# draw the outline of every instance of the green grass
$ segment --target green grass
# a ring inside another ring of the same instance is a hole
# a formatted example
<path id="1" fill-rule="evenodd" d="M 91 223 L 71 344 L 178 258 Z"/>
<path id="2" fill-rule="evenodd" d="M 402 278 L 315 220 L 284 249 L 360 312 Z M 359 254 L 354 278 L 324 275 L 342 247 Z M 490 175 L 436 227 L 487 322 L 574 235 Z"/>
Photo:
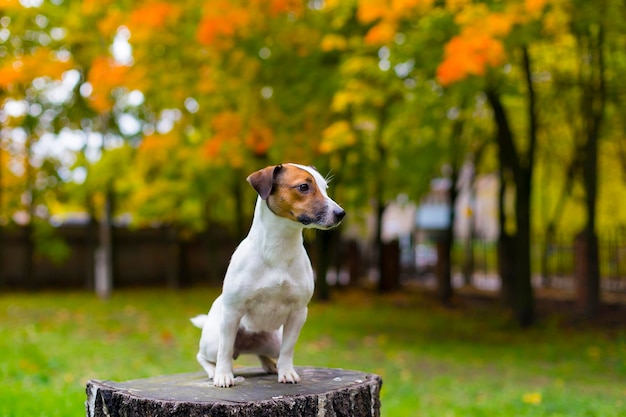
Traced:
<path id="1" fill-rule="evenodd" d="M 596 416 L 600 417 L 626 416 L 626 329 L 574 328 L 560 325 L 557 318 L 544 319 L 536 328 L 523 331 L 513 328 L 501 310 L 491 307 L 442 309 L 420 294 L 409 293 L 379 298 L 357 291 L 337 294 L 332 304 L 313 303 L 296 352 L 296 365 L 349 368 L 381 374 L 384 382 L 381 398 L 383 415 L 389 417 L 414 416 Z M 213 289 L 201 288 L 176 292 L 167 290 L 119 291 L 106 303 L 87 293 L 0 294 L 0 416 L 84 416 L 85 385 L 88 379 L 122 380 L 201 370 L 194 360 L 199 333 L 186 319 L 207 309 L 216 293 Z M 255 360 L 247 357 L 236 364 L 257 366 Z"/>

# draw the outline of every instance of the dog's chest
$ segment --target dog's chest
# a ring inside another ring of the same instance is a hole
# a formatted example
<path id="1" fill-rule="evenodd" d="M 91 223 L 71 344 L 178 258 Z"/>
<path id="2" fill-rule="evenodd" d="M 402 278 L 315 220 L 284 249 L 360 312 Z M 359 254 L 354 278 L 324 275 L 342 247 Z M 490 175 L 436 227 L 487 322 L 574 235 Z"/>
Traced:
<path id="1" fill-rule="evenodd" d="M 312 277 L 299 276 L 295 277 L 283 272 L 269 276 L 265 276 L 253 286 L 247 294 L 246 311 L 241 323 L 248 329 L 258 331 L 268 331 L 275 330 L 285 324 L 290 313 L 306 307 L 313 293 Z"/>

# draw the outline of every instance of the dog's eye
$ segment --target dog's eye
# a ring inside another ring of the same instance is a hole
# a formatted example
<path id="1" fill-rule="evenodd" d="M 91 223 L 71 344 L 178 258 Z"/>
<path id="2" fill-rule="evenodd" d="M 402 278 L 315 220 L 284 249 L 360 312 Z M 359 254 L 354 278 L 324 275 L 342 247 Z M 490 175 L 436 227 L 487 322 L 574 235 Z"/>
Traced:
<path id="1" fill-rule="evenodd" d="M 303 193 L 309 192 L 310 188 L 309 184 L 305 183 L 302 184 L 298 186 L 298 190 Z"/>

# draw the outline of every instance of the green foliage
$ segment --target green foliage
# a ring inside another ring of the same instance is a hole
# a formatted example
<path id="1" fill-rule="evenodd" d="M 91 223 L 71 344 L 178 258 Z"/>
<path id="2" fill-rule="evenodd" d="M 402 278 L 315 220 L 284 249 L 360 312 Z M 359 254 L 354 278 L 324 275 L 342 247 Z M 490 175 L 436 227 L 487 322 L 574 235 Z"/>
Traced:
<path id="1" fill-rule="evenodd" d="M 62 263 L 71 255 L 69 246 L 62 239 L 55 235 L 54 228 L 47 222 L 38 221 L 34 223 L 33 239 L 35 243 L 35 253 L 55 263 L 60 264 Z"/>
<path id="2" fill-rule="evenodd" d="M 384 381 L 381 395 L 383 416 L 401 417 L 418 415 L 435 416 L 586 416 L 623 417 L 624 379 L 626 375 L 626 333 L 617 327 L 606 333 L 602 328 L 561 326 L 559 316 L 545 317 L 536 328 L 521 332 L 510 325 L 509 319 L 493 306 L 458 306 L 453 309 L 443 309 L 417 293 L 406 292 L 381 298 L 362 292 L 347 292 L 329 304 L 313 304 L 296 350 L 296 364 L 300 366 L 342 367 L 380 374 Z M 82 293 L 3 294 L 0 298 L 0 349 L 4 355 L 0 370 L 0 416 L 70 416 L 84 414 L 85 386 L 88 379 L 125 380 L 166 374 L 201 371 L 194 359 L 200 332 L 189 323 L 188 318 L 207 310 L 217 291 L 197 288 L 189 291 L 117 291 L 110 301 L 93 300 L 93 295 Z M 234 363 L 240 366 L 258 366 L 255 358 L 243 357 Z"/>

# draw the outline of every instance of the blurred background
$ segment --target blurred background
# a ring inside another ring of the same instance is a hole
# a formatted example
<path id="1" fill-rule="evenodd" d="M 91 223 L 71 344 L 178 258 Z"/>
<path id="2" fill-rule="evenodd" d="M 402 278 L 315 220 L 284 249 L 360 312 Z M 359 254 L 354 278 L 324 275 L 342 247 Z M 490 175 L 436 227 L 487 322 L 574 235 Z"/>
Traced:
<path id="1" fill-rule="evenodd" d="M 83 0 L 0 0 L 0 399 L 0 416 L 72 416 L 84 413 L 85 383 L 91 378 L 121 380 L 200 370 L 194 359 L 200 334 L 187 319 L 207 310 L 219 289 L 232 252 L 249 228 L 256 195 L 244 178 L 263 167 L 289 161 L 313 165 L 330 180 L 329 194 L 348 211 L 344 223 L 332 232 L 305 232 L 305 241 L 317 275 L 316 293 L 296 351 L 296 365 L 359 369 L 383 376 L 383 416 L 624 416 L 626 367 L 626 6 L 623 0 Z"/>
<path id="2" fill-rule="evenodd" d="M 536 289 L 550 289 L 575 302 L 581 314 L 594 315 L 603 301 L 626 295 L 626 64 L 626 7 L 622 1 L 544 0 L 472 1 L 398 0 L 258 0 L 246 1 L 1 0 L 0 11 L 0 289 L 87 288 L 107 299 L 115 288 L 165 285 L 176 288 L 201 284 L 219 285 L 232 251 L 249 227 L 255 196 L 245 179 L 248 174 L 267 165 L 290 161 L 312 165 L 332 179 L 330 193 L 349 212 L 343 226 L 334 232 L 305 235 L 318 277 L 318 297 L 327 299 L 333 286 L 365 285 L 384 292 L 415 284 L 434 288 L 441 303 L 448 304 L 457 289 L 470 287 L 498 294 L 522 326 L 534 323 Z"/>

